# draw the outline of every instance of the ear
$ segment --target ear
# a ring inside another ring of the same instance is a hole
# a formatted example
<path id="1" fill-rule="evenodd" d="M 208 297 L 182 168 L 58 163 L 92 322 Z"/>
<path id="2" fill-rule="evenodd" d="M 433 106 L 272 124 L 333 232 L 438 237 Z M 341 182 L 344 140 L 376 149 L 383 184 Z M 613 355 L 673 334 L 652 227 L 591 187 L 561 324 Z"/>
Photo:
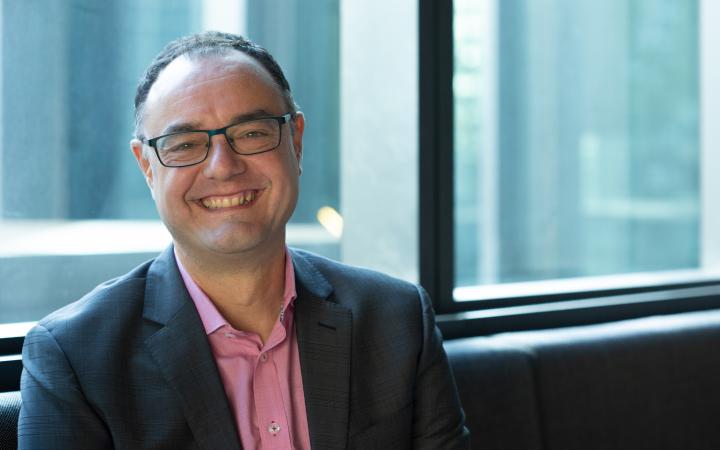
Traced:
<path id="1" fill-rule="evenodd" d="M 152 193 L 153 193 L 153 174 L 150 162 L 146 156 L 143 150 L 143 143 L 137 139 L 133 139 L 130 143 L 132 153 L 133 153 L 137 161 L 139 167 L 145 178 L 146 182 Z"/>
<path id="2" fill-rule="evenodd" d="M 295 116 L 294 121 L 290 125 L 292 128 L 292 136 L 294 152 L 296 159 L 297 159 L 299 172 L 301 175 L 302 171 L 302 158 L 303 144 L 302 140 L 305 127 L 305 123 L 304 116 L 302 112 L 298 111 Z"/>

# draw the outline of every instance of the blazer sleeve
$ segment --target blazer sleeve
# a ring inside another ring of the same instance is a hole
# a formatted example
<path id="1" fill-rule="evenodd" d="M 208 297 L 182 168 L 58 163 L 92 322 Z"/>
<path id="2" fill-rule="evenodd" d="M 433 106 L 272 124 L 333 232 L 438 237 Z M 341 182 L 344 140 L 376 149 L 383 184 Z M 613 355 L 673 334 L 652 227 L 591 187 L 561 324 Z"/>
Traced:
<path id="1" fill-rule="evenodd" d="M 436 326 L 434 314 L 429 297 L 422 287 L 418 287 L 422 307 L 423 327 L 423 346 L 419 359 L 415 388 L 415 407 L 413 419 L 413 449 L 440 449 L 449 450 L 470 448 L 470 434 L 464 424 L 465 420 L 452 373 L 443 347 L 441 334 Z"/>
<path id="2" fill-rule="evenodd" d="M 40 449 L 44 450 L 78 448 L 91 448 L 96 449 L 113 448 L 111 438 L 106 427 L 87 401 L 79 386 L 78 381 L 64 352 L 52 334 L 43 326 L 37 325 L 26 336 L 23 348 L 23 363 L 24 367 L 21 380 L 22 403 L 18 427 L 18 435 L 19 449 Z"/>

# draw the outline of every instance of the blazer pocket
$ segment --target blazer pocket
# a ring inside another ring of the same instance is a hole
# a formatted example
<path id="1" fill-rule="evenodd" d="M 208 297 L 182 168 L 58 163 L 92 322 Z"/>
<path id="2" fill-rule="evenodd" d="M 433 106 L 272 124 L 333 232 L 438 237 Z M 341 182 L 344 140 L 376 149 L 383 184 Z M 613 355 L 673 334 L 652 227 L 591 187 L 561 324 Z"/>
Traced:
<path id="1" fill-rule="evenodd" d="M 384 417 L 377 422 L 357 433 L 349 437 L 348 449 L 368 450 L 372 449 L 393 450 L 412 449 L 412 421 L 413 405 L 410 404 L 396 412 Z"/>

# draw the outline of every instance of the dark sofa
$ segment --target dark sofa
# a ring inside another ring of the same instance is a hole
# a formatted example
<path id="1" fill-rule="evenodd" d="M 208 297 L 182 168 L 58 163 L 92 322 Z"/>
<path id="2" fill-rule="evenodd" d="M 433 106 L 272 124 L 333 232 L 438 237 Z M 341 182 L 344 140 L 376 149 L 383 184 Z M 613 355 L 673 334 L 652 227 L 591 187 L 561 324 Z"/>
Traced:
<path id="1" fill-rule="evenodd" d="M 720 450 L 720 310 L 651 317 L 611 323 L 541 331 L 517 332 L 449 341 L 446 345 L 472 434 L 473 448 L 489 450 L 651 450 Z"/>
<path id="2" fill-rule="evenodd" d="M 475 449 L 490 450 L 663 450 L 720 450 L 720 310 L 714 310 L 653 317 L 596 325 L 538 331 L 517 332 L 447 341 L 446 347 L 456 378 Z M 20 401 L 18 392 L 0 394 L 0 450 L 15 447 L 14 436 Z"/>
<path id="3" fill-rule="evenodd" d="M 21 401 L 20 394 L 17 390 L 12 392 L 0 392 L 0 450 L 11 450 L 17 448 L 17 422 Z"/>

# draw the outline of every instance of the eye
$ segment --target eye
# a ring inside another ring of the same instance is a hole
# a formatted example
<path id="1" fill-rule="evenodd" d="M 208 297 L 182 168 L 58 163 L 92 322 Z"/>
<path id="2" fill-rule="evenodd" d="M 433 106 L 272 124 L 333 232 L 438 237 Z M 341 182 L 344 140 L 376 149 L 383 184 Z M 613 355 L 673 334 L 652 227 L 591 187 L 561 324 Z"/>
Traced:
<path id="1" fill-rule="evenodd" d="M 207 135 L 199 133 L 187 133 L 168 136 L 157 143 L 160 150 L 166 153 L 183 153 L 197 151 L 207 145 Z"/>
<path id="2" fill-rule="evenodd" d="M 240 138 L 244 139 L 263 138 L 267 136 L 267 133 L 261 130 L 257 129 L 253 130 L 250 130 L 244 133 Z"/>
<path id="3" fill-rule="evenodd" d="M 171 147 L 165 149 L 166 152 L 182 152 L 191 151 L 197 148 L 198 147 L 197 143 L 188 141 L 189 142 L 182 142 L 175 145 Z"/>

